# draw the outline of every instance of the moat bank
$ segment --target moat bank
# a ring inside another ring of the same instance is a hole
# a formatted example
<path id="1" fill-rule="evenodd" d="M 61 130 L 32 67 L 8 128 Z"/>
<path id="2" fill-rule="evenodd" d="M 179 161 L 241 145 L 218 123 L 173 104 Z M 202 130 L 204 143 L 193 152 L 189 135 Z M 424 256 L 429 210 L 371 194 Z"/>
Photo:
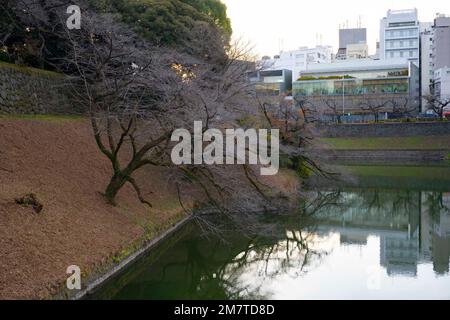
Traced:
<path id="1" fill-rule="evenodd" d="M 75 265 L 80 267 L 83 289 L 89 288 L 134 258 L 164 235 L 187 216 L 180 204 L 176 186 L 167 183 L 168 172 L 162 167 L 147 167 L 137 172 L 135 178 L 141 186 L 141 192 L 154 204 L 152 209 L 140 203 L 132 187 L 126 186 L 118 193 L 117 206 L 107 204 L 101 194 L 110 179 L 111 172 L 110 163 L 97 148 L 89 121 L 83 117 L 59 116 L 0 116 L 0 235 L 0 299 L 43 299 L 76 297 L 78 292 L 66 292 L 67 267 Z M 296 176 L 282 170 L 279 175 L 267 182 L 275 192 L 296 191 L 298 183 Z M 38 214 L 31 206 L 22 206 L 14 200 L 32 193 L 44 207 Z M 191 207 L 196 190 L 184 190 L 185 206 Z"/>

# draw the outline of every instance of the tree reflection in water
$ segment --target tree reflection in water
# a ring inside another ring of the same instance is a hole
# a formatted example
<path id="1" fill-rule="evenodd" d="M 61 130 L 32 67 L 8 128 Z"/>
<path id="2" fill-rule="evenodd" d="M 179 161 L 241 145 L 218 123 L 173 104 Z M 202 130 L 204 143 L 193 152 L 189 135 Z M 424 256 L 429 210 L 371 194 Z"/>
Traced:
<path id="1" fill-rule="evenodd" d="M 339 245 L 365 245 L 367 240 L 361 242 L 361 237 L 366 239 L 371 235 L 376 235 L 380 240 L 380 266 L 386 269 L 388 276 L 404 275 L 416 276 L 418 262 L 423 261 L 432 261 L 435 274 L 447 274 L 450 254 L 450 195 L 440 192 L 424 192 L 405 190 L 347 189 L 339 191 L 310 192 L 307 199 L 297 211 L 289 214 L 265 215 L 253 219 L 252 234 L 245 234 L 241 225 L 238 232 L 231 231 L 224 236 L 225 240 L 214 236 L 204 237 L 197 226 L 189 225 L 174 238 L 163 245 L 107 286 L 93 297 L 98 298 L 185 299 L 259 299 L 272 297 L 271 286 L 266 285 L 286 278 L 297 281 L 320 267 Z M 337 234 L 340 243 L 330 243 L 330 239 L 336 240 Z M 243 220 L 243 225 L 251 220 Z"/>

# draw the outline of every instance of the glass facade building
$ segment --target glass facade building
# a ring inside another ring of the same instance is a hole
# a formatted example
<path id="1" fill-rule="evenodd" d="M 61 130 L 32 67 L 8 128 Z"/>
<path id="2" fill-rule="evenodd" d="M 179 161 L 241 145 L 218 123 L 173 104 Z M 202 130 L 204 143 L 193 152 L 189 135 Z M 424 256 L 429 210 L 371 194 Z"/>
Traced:
<path id="1" fill-rule="evenodd" d="M 393 94 L 405 94 L 413 96 L 418 95 L 417 89 L 419 88 L 419 72 L 418 67 L 409 62 L 385 63 L 381 61 L 359 59 L 359 61 L 352 61 L 322 65 L 303 73 L 301 77 L 293 83 L 293 95 L 296 96 L 363 96 Z"/>
<path id="2" fill-rule="evenodd" d="M 363 95 L 372 94 L 395 93 L 409 93 L 409 77 L 400 77 L 398 78 L 384 78 L 362 79 L 344 79 L 322 80 L 297 81 L 293 83 L 293 94 L 301 96 L 315 96 L 348 95 Z"/>
<path id="3" fill-rule="evenodd" d="M 391 112 L 394 101 L 401 103 L 405 101 L 413 108 L 418 107 L 420 100 L 420 74 L 419 69 L 414 63 L 402 60 L 389 61 L 366 59 L 358 59 L 315 66 L 314 68 L 302 73 L 300 78 L 293 83 L 293 96 L 307 97 L 309 102 L 313 105 L 320 116 L 324 119 L 331 115 L 333 118 L 337 108 L 341 115 L 350 116 L 369 114 L 368 106 L 378 105 L 382 106 L 378 111 L 386 116 Z"/>

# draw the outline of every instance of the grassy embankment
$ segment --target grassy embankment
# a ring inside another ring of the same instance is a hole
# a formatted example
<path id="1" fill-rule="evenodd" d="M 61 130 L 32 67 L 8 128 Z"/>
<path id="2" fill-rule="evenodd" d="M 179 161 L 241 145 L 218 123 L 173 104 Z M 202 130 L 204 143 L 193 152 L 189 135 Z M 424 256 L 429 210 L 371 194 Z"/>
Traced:
<path id="1" fill-rule="evenodd" d="M 375 164 L 363 163 L 341 163 L 337 166 L 343 167 L 345 171 L 359 178 L 359 183 L 363 184 L 366 182 L 370 184 L 377 180 L 383 185 L 389 186 L 389 184 L 422 188 L 439 189 L 447 189 L 450 185 L 450 167 L 446 163 L 429 165 L 401 164 Z M 321 138 L 320 140 L 326 148 L 337 150 L 426 150 L 449 150 L 449 155 L 448 159 L 450 160 L 450 135 L 442 136 L 421 136 L 399 137 L 373 137 L 351 138 Z"/>
<path id="2" fill-rule="evenodd" d="M 346 149 L 347 150 L 415 150 L 450 149 L 450 135 L 445 135 L 443 136 L 422 136 L 400 137 L 374 137 L 352 138 L 321 138 L 320 141 L 324 143 L 326 147 L 338 150 Z"/>

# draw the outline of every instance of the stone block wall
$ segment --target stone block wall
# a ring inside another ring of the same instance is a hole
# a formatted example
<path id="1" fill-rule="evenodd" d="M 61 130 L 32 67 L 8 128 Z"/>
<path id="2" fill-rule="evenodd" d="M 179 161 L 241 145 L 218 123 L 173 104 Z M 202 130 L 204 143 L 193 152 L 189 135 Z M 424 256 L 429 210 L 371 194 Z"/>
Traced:
<path id="1" fill-rule="evenodd" d="M 371 137 L 391 137 L 396 136 L 400 137 L 415 136 L 425 136 L 446 135 L 450 135 L 450 121 L 443 121 L 441 122 L 422 122 L 400 123 L 387 123 L 351 124 L 325 124 L 317 125 L 315 129 L 319 137 L 337 138 L 341 137 L 346 138 Z"/>
<path id="2" fill-rule="evenodd" d="M 70 87 L 64 75 L 49 71 L 19 66 L 0 62 L 0 114 L 78 114 L 82 112 L 82 108 L 76 106 L 71 102 Z"/>

